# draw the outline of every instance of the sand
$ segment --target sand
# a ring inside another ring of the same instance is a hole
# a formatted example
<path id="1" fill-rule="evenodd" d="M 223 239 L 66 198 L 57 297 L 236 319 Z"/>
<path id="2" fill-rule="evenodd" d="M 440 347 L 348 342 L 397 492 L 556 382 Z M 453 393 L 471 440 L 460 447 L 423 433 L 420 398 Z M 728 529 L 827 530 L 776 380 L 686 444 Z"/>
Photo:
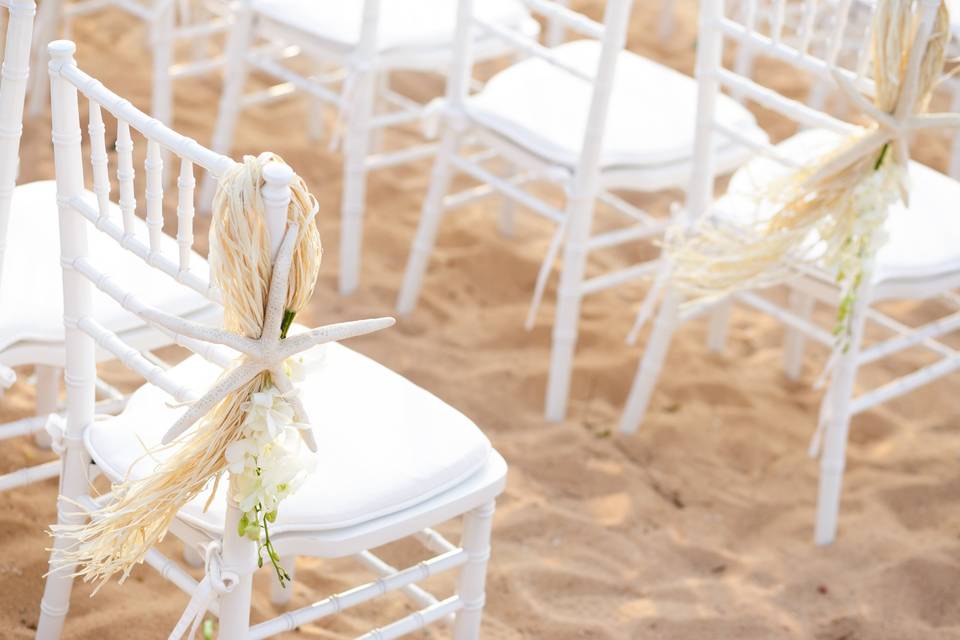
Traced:
<path id="1" fill-rule="evenodd" d="M 838 542 L 825 549 L 811 544 L 817 464 L 805 455 L 821 394 L 812 388 L 824 355 L 810 357 L 799 382 L 789 382 L 780 369 L 782 330 L 775 322 L 743 310 L 734 314 L 728 346 L 721 356 L 706 352 L 704 324 L 695 322 L 678 333 L 646 423 L 637 435 L 622 438 L 613 432 L 642 347 L 623 346 L 645 283 L 593 296 L 585 302 L 569 417 L 564 424 L 546 424 L 541 413 L 547 367 L 553 288 L 532 333 L 521 327 L 536 273 L 549 238 L 549 227 L 523 216 L 513 238 L 503 238 L 496 229 L 497 204 L 491 201 L 445 218 L 418 310 L 395 328 L 350 344 L 398 371 L 471 416 L 510 463 L 510 479 L 496 513 L 484 638 L 704 640 L 794 638 L 853 640 L 960 638 L 960 518 L 955 507 L 960 491 L 957 379 L 946 379 L 856 418 L 852 430 Z M 234 154 L 276 150 L 304 175 L 322 203 L 320 224 L 327 251 L 321 281 L 307 321 L 324 322 L 391 313 L 428 178 L 429 163 L 392 170 L 371 178 L 361 289 L 348 299 L 335 293 L 341 160 L 304 134 L 305 101 L 299 99 L 246 113 Z M 55 517 L 56 480 L 0 495 L 0 639 L 31 638 L 37 620 L 49 540 L 43 530 Z M 165 638 L 188 599 L 144 566 L 124 586 L 110 585 L 91 600 L 86 585 L 75 588 L 64 638 L 116 640 Z M 148 59 L 141 27 L 123 15 L 113 12 L 77 24 L 80 65 L 141 106 L 149 105 L 149 73 L 131 71 Z M 692 73 L 696 22 L 693 2 L 683 2 L 675 35 L 663 44 L 656 36 L 657 1 L 639 0 L 628 43 L 633 50 Z M 292 603 L 298 607 L 370 577 L 352 563 L 300 559 Z M 348 638 L 411 610 L 399 596 L 302 629 L 287 638 Z M 177 88 L 177 126 L 203 142 L 209 139 L 219 87 L 213 78 L 188 81 Z M 47 118 L 27 123 L 22 180 L 53 177 Z M 26 438 L 0 445 L 0 473 L 51 457 Z M 19 383 L 0 404 L 0 418 L 7 420 L 31 414 L 32 388 Z M 871 383 L 924 361 L 922 355 L 906 354 L 864 373 Z M 796 96 L 806 92 L 805 80 L 764 63 L 759 72 Z M 257 575 L 253 617 L 258 621 L 278 613 L 267 597 L 268 574 Z M 928 138 L 916 148 L 919 157 L 942 169 L 945 164 L 946 141 Z M 407 564 L 422 556 L 413 544 L 398 544 L 384 550 L 390 561 Z M 915 322 L 943 311 L 936 303 L 896 305 Z M 640 254 L 631 247 L 597 259 L 603 267 L 627 265 Z M 405 77 L 398 80 L 421 96 L 441 87 L 435 79 Z M 632 199 L 662 215 L 678 193 Z M 597 17 L 603 2 L 588 0 L 574 4 Z M 790 132 L 764 114 L 760 115 L 779 137 Z M 438 628 L 420 637 L 446 637 Z"/>

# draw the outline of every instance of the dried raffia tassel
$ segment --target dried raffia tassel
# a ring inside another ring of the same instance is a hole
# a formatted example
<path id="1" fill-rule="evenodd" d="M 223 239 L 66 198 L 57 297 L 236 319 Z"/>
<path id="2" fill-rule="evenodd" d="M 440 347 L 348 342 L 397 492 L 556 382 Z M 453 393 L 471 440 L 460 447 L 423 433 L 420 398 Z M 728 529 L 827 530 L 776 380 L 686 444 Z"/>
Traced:
<path id="1" fill-rule="evenodd" d="M 822 265 L 834 269 L 841 293 L 836 330 L 838 352 L 847 349 L 853 303 L 870 274 L 876 252 L 885 240 L 882 228 L 890 206 L 899 199 L 907 203 L 908 134 L 924 127 L 960 127 L 960 119 L 954 114 L 922 115 L 943 72 L 945 49 L 950 39 L 950 18 L 945 2 L 940 2 L 926 46 L 920 51 L 921 23 L 915 19 L 914 0 L 882 0 L 875 10 L 872 46 L 876 95 L 872 105 L 839 72 L 833 74 L 846 97 L 875 121 L 872 125 L 840 141 L 834 150 L 762 190 L 755 199 L 759 208 L 771 206 L 775 214 L 757 222 L 732 228 L 707 215 L 689 230 L 677 229 L 666 235 L 665 254 L 671 269 L 671 282 L 694 304 L 705 303 L 739 291 L 781 284 L 795 276 L 797 265 Z"/>
<path id="2" fill-rule="evenodd" d="M 196 427 L 167 446 L 151 450 L 145 455 L 152 456 L 162 449 L 169 449 L 153 473 L 139 480 L 128 479 L 114 485 L 110 502 L 91 514 L 89 523 L 81 525 L 53 525 L 52 534 L 75 542 L 58 556 L 61 565 L 78 565 L 76 576 L 100 586 L 117 574 L 122 583 L 136 564 L 143 562 L 147 552 L 163 538 L 177 513 L 213 481 L 212 501 L 217 485 L 228 466 L 225 451 L 241 438 L 250 396 L 270 385 L 270 373 L 262 373 L 218 403 Z M 222 292 L 225 329 L 255 339 L 261 337 L 272 271 L 271 246 L 264 213 L 262 170 L 267 163 L 283 161 L 277 155 L 265 154 L 258 157 L 248 156 L 221 178 L 214 202 L 210 244 L 211 277 Z M 285 306 L 284 327 L 288 328 L 294 316 L 305 307 L 314 290 L 321 259 L 320 236 L 313 219 L 318 205 L 301 178 L 295 176 L 291 184 L 291 200 L 288 210 L 288 224 L 297 224 L 299 229 L 291 266 Z"/>

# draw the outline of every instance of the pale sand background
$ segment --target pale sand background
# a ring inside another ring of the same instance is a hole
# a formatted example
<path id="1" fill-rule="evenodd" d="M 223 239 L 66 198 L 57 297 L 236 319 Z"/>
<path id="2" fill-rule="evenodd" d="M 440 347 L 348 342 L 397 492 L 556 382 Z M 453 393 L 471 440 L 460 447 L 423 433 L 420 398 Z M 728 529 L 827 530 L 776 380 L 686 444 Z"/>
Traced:
<path id="1" fill-rule="evenodd" d="M 780 370 L 781 328 L 766 318 L 736 313 L 726 354 L 707 355 L 701 322 L 680 331 L 642 433 L 630 438 L 611 435 L 641 350 L 622 344 L 643 285 L 598 295 L 585 302 L 569 420 L 560 426 L 541 419 L 552 301 L 530 334 L 521 328 L 535 275 L 549 237 L 547 227 L 524 217 L 513 240 L 497 234 L 495 202 L 447 217 L 418 311 L 395 328 L 350 344 L 409 377 L 474 418 L 511 464 L 508 490 L 497 505 L 484 638 L 750 639 L 755 638 L 879 639 L 960 638 L 960 470 L 955 459 L 960 439 L 954 377 L 859 417 L 853 425 L 839 541 L 825 550 L 810 544 L 818 465 L 804 455 L 820 395 L 810 388 L 822 359 L 809 362 L 800 383 L 787 382 Z M 278 151 L 304 175 L 322 203 L 321 228 L 328 247 L 325 265 L 309 321 L 323 322 L 391 313 L 428 175 L 428 163 L 376 175 L 371 181 L 361 292 L 346 300 L 335 294 L 340 159 L 303 135 L 305 102 L 298 100 L 246 114 L 235 152 Z M 55 480 L 0 496 L 0 638 L 31 638 L 36 620 L 47 556 L 44 529 L 54 518 Z M 85 585 L 75 589 L 65 637 L 114 640 L 165 638 L 187 599 L 148 568 L 140 568 L 124 586 L 109 585 L 92 601 Z M 141 28 L 125 16 L 111 13 L 77 26 L 80 64 L 141 106 L 149 103 L 149 73 L 132 70 L 148 60 Z M 665 44 L 656 38 L 657 1 L 637 0 L 629 47 L 691 73 L 696 30 L 693 3 L 685 1 L 676 36 Z M 351 563 L 302 560 L 293 590 L 297 607 L 369 577 Z M 366 606 L 285 636 L 292 638 L 348 638 L 410 610 L 399 596 L 386 606 Z M 213 79 L 187 82 L 177 90 L 177 125 L 201 141 L 208 140 L 220 83 Z M 47 119 L 29 123 L 24 141 L 23 179 L 52 178 Z M 25 439 L 0 446 L 0 472 L 49 458 Z M 30 414 L 31 388 L 19 384 L 3 402 L 3 420 Z M 267 573 L 257 577 L 254 620 L 278 613 L 266 598 Z M 763 73 L 800 96 L 804 80 L 765 65 Z M 946 145 L 938 139 L 922 144 L 918 155 L 942 168 Z M 885 371 L 904 371 L 923 357 L 904 356 L 866 375 L 878 380 Z M 420 556 L 411 544 L 386 549 L 389 560 L 407 564 Z M 918 320 L 941 310 L 936 305 L 902 305 L 906 315 Z M 662 213 L 676 194 L 635 201 Z M 436 80 L 406 79 L 423 96 L 441 87 Z M 629 264 L 632 249 L 602 258 L 606 266 Z M 598 16 L 603 2 L 592 0 L 574 4 Z M 440 629 L 422 637 L 445 637 Z"/>

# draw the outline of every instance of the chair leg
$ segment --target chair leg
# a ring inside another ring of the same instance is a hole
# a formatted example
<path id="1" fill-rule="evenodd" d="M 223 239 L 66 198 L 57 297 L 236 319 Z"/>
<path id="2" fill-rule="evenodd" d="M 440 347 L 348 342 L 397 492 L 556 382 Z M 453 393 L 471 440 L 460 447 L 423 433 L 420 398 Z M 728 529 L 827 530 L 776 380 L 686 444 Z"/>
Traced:
<path id="1" fill-rule="evenodd" d="M 370 124 L 373 106 L 375 73 L 371 71 L 358 71 L 356 76 L 353 102 L 348 120 L 344 153 L 344 182 L 341 211 L 341 244 L 339 286 L 341 295 L 351 294 L 358 285 L 362 250 L 363 220 L 366 199 L 367 157 L 369 153 L 371 133 Z"/>
<path id="2" fill-rule="evenodd" d="M 668 289 L 664 296 L 649 339 L 638 367 L 619 425 L 619 431 L 623 433 L 633 433 L 638 429 L 645 415 L 676 327 L 680 302 L 680 294 L 674 290 Z"/>
<path id="3" fill-rule="evenodd" d="M 282 587 L 278 579 L 273 579 L 271 583 L 271 601 L 274 605 L 281 606 L 285 606 L 289 604 L 292 598 L 292 584 L 287 584 L 286 587 Z M 281 557 L 281 564 L 284 568 L 292 580 L 295 580 L 296 564 L 297 556 Z"/>
<path id="4" fill-rule="evenodd" d="M 728 299 L 720 303 L 710 313 L 709 320 L 707 342 L 708 350 L 714 353 L 721 353 L 725 348 L 729 325 L 729 321 L 733 304 L 732 300 Z"/>
<path id="5" fill-rule="evenodd" d="M 241 512 L 235 505 L 229 504 L 227 510 L 222 547 L 222 555 L 224 571 L 233 571 L 238 577 L 238 581 L 229 592 L 221 596 L 219 616 L 219 630 L 218 637 L 224 640 L 246 638 L 249 632 L 253 574 L 256 566 L 256 542 L 238 535 L 237 528 Z"/>
<path id="6" fill-rule="evenodd" d="M 792 380 L 797 380 L 801 373 L 806 342 L 806 335 L 797 329 L 788 327 L 785 340 L 784 359 L 784 370 L 787 377 Z M 809 319 L 814 309 L 815 299 L 811 296 L 794 289 L 789 293 L 789 304 L 791 312 L 795 315 L 805 320 Z"/>
<path id="7" fill-rule="evenodd" d="M 558 422 L 565 418 L 567 408 L 578 330 L 582 289 L 588 250 L 587 246 L 591 230 L 596 195 L 594 190 L 581 189 L 574 191 L 568 199 L 566 217 L 566 231 L 555 318 L 552 334 L 551 354 L 545 405 L 545 416 L 548 421 Z"/>
<path id="8" fill-rule="evenodd" d="M 374 80 L 373 113 L 379 114 L 389 111 L 389 106 L 385 97 L 390 88 L 390 73 L 387 69 L 377 73 Z M 383 150 L 386 131 L 384 127 L 377 127 L 371 130 L 369 149 L 374 153 L 378 153 Z"/>
<path id="9" fill-rule="evenodd" d="M 490 539 L 495 503 L 490 502 L 465 514 L 462 547 L 467 553 L 468 558 L 460 573 L 457 588 L 458 597 L 463 601 L 463 607 L 456 615 L 453 636 L 454 640 L 479 640 L 481 621 L 485 598 L 486 567 L 490 554 Z"/>
<path id="10" fill-rule="evenodd" d="M 436 234 L 443 212 L 443 200 L 448 191 L 452 175 L 452 158 L 459 148 L 460 134 L 448 126 L 444 132 L 438 152 L 434 162 L 428 191 L 423 207 L 417 231 L 410 252 L 396 307 L 398 315 L 409 315 L 416 306 L 426 269 L 434 246 Z"/>
<path id="11" fill-rule="evenodd" d="M 852 332 L 848 349 L 840 358 L 832 375 L 830 386 L 823 401 L 831 403 L 825 412 L 827 422 L 820 464 L 820 473 L 815 532 L 815 542 L 819 545 L 832 544 L 836 535 L 850 417 L 850 407 L 858 366 L 858 362 L 864 327 L 867 306 L 862 300 L 867 297 L 862 292 L 853 310 Z"/>
<path id="12" fill-rule="evenodd" d="M 59 403 L 60 382 L 62 375 L 62 370 L 56 367 L 42 366 L 36 366 L 36 414 L 41 417 L 57 412 Z M 45 430 L 40 430 L 33 435 L 37 445 L 46 448 L 51 447 L 51 438 Z"/>
<path id="13" fill-rule="evenodd" d="M 49 87 L 48 73 L 41 71 L 47 69 L 48 57 L 46 47 L 47 43 L 55 39 L 61 26 L 63 11 L 63 0 L 45 0 L 39 5 L 32 42 L 33 54 L 31 68 L 28 105 L 27 112 L 30 117 L 35 117 L 45 110 L 48 103 Z"/>
<path id="14" fill-rule="evenodd" d="M 506 237 L 512 237 L 514 233 L 514 223 L 516 208 L 516 204 L 511 198 L 504 196 L 502 202 L 499 216 L 498 227 L 501 234 Z M 509 179 L 515 172 L 515 166 L 507 160 L 502 172 L 502 177 Z"/>
<path id="15" fill-rule="evenodd" d="M 308 120 L 308 135 L 311 141 L 320 141 L 323 137 L 326 129 L 324 120 L 326 103 L 320 98 L 313 96 L 309 97 Z"/>
<path id="16" fill-rule="evenodd" d="M 54 539 L 50 560 L 50 573 L 47 575 L 40 607 L 40 617 L 38 622 L 36 640 L 56 640 L 60 637 L 68 611 L 73 582 L 73 575 L 76 570 L 76 564 L 62 564 L 60 558 L 64 550 L 71 547 L 75 544 L 73 540 L 58 536 Z M 86 516 L 76 505 L 77 499 L 86 494 L 88 483 L 88 474 L 89 458 L 84 449 L 81 438 L 74 438 L 66 442 L 67 448 L 63 456 L 60 489 L 60 496 L 57 503 L 57 523 L 63 525 L 80 525 L 86 520 Z"/>
<path id="17" fill-rule="evenodd" d="M 253 15 L 248 3 L 242 3 L 237 10 L 234 23 L 226 48 L 226 62 L 224 66 L 224 84 L 211 146 L 216 153 L 227 154 L 230 150 L 240 110 L 240 105 L 247 76 L 248 68 L 246 56 L 252 40 Z M 199 210 L 207 214 L 211 208 L 216 185 L 213 176 L 206 172 L 202 182 L 199 199 Z"/>
<path id="18" fill-rule="evenodd" d="M 551 356 L 545 405 L 545 416 L 548 421 L 559 422 L 565 418 L 571 381 L 574 357 L 577 339 L 580 309 L 582 276 L 583 267 L 571 269 L 567 269 L 567 260 L 564 260 L 554 325 L 552 332 Z M 565 249 L 565 253 L 570 251 L 569 244 Z"/>

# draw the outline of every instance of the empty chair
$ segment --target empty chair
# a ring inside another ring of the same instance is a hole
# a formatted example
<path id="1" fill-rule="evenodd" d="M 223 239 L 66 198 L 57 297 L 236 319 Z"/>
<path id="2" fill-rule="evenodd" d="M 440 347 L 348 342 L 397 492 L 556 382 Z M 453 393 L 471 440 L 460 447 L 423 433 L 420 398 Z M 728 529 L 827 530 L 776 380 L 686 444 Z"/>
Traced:
<path id="1" fill-rule="evenodd" d="M 397 303 L 398 313 L 405 315 L 414 311 L 442 215 L 460 205 L 495 192 L 558 225 L 540 275 L 534 301 L 538 301 L 555 255 L 562 245 L 563 253 L 546 402 L 546 418 L 559 421 L 565 416 L 582 296 L 655 272 L 655 260 L 591 278 L 584 277 L 589 252 L 626 243 L 657 240 L 668 223 L 626 202 L 613 191 L 654 191 L 686 187 L 693 165 L 693 130 L 697 97 L 695 80 L 623 49 L 632 3 L 628 0 L 608 1 L 602 25 L 557 3 L 541 0 L 527 2 L 532 8 L 584 38 L 546 48 L 525 35 L 490 22 L 482 15 L 483 2 L 460 1 L 457 42 L 442 113 L 445 128 Z M 766 140 L 751 113 L 730 98 L 721 98 L 718 107 L 728 137 L 717 142 L 717 166 L 721 172 L 733 170 L 749 153 L 742 140 Z M 527 54 L 527 58 L 494 75 L 477 93 L 470 93 L 474 58 L 469 34 L 476 32 L 498 37 Z M 593 230 L 594 208 L 598 200 L 619 214 L 618 228 L 600 233 Z M 567 201 L 561 210 L 536 195 L 527 187 L 545 183 L 561 189 Z M 480 187 L 456 194 L 447 194 L 453 174 L 461 173 L 481 183 Z M 516 168 L 504 176 L 501 164 Z"/>
<path id="2" fill-rule="evenodd" d="M 240 508 L 228 499 L 225 481 L 207 506 L 211 486 L 178 512 L 169 531 L 206 556 L 206 574 L 200 584 L 154 548 L 147 553 L 145 561 L 191 596 L 191 603 L 173 638 L 186 631 L 190 621 L 210 610 L 218 614 L 220 638 L 266 638 L 401 589 L 416 604 L 415 612 L 362 637 L 395 638 L 453 615 L 453 637 L 460 640 L 478 639 L 494 501 L 505 485 L 506 465 L 481 432 L 462 414 L 392 371 L 337 343 L 314 346 L 304 357 L 315 364 L 300 384 L 303 402 L 315 426 L 318 462 L 302 488 L 284 501 L 271 528 L 270 541 L 289 567 L 296 556 L 336 557 L 353 556 L 382 577 L 250 627 L 251 577 L 257 566 L 257 543 L 239 535 Z M 65 448 L 58 524 L 82 524 L 84 514 L 111 497 L 90 497 L 90 478 L 100 472 L 113 482 L 150 477 L 158 461 L 142 453 L 167 439 L 168 431 L 214 383 L 238 353 L 220 344 L 235 344 L 207 326 L 177 320 L 150 303 L 150 283 L 125 281 L 93 248 L 92 238 L 102 236 L 182 289 L 218 301 L 221 295 L 205 276 L 178 279 L 166 266 L 177 262 L 177 244 L 153 226 L 161 252 L 147 255 L 143 241 L 118 234 L 107 192 L 99 203 L 84 197 L 79 100 L 82 95 L 95 122 L 110 113 L 120 128 L 138 131 L 146 140 L 149 156 L 157 157 L 164 148 L 179 162 L 178 212 L 193 211 L 193 172 L 198 168 L 220 178 L 236 164 L 149 118 L 76 67 L 73 43 L 61 41 L 50 44 L 53 117 L 65 289 L 64 314 L 67 333 L 67 418 L 61 445 Z M 168 370 L 145 359 L 105 326 L 92 302 L 95 287 L 145 320 L 171 331 L 194 355 Z M 278 246 L 272 283 L 281 275 L 283 295 L 292 258 L 288 219 L 293 173 L 287 166 L 271 161 L 262 171 L 263 222 L 272 245 Z M 123 363 L 151 381 L 134 392 L 121 415 L 94 421 L 94 346 L 111 350 Z M 37 637 L 44 640 L 59 638 L 67 613 L 75 567 L 62 559 L 73 541 L 58 534 L 44 591 Z M 410 567 L 397 570 L 368 550 L 408 536 L 418 538 L 435 555 Z M 439 599 L 416 584 L 437 573 L 459 569 L 456 593 Z M 431 527 L 463 515 L 464 527 L 459 547 L 448 541 Z M 270 321 L 274 297 L 268 297 L 262 335 L 281 326 Z M 311 334 L 318 342 L 339 336 L 335 325 Z M 90 139 L 97 158 L 104 150 L 100 133 Z M 99 185 L 105 167 L 93 162 L 94 182 Z M 218 336 L 219 345 L 198 338 L 197 334 Z M 160 193 L 152 190 L 153 204 L 162 205 Z M 154 452 L 161 459 L 172 454 L 167 449 Z M 299 338 L 295 328 L 285 345 Z M 158 184 L 149 169 L 147 184 Z"/>
<path id="3" fill-rule="evenodd" d="M 4 439 L 41 432 L 49 414 L 58 411 L 61 373 L 64 362 L 64 341 L 61 273 L 58 267 L 56 189 L 54 181 L 42 181 L 16 186 L 20 136 L 35 6 L 33 0 L 12 0 L 3 4 L 9 12 L 3 75 L 0 85 L 0 172 L 0 362 L 7 384 L 14 382 L 11 366 L 36 365 L 37 416 L 1 426 L 0 437 Z M 114 243 L 94 239 L 91 247 L 127 281 L 148 284 L 157 293 L 157 301 L 172 313 L 200 318 L 217 316 L 218 310 L 203 297 L 171 285 Z M 107 327 L 121 334 L 142 352 L 172 344 L 172 338 L 155 331 L 105 297 L 97 296 L 93 302 Z M 118 149 L 124 164 L 118 172 L 125 197 L 121 202 L 127 231 L 143 236 L 162 223 L 161 212 L 151 205 L 147 225 L 134 215 L 135 201 L 132 192 L 132 157 L 125 146 L 128 136 L 118 138 Z M 0 476 L 0 491 L 57 475 L 60 463 L 55 461 Z M 99 412 L 117 411 L 124 398 L 111 387 L 97 380 L 98 390 L 106 398 Z M 206 266 L 200 257 L 186 250 L 182 264 L 169 267 L 182 278 L 191 277 L 188 267 L 200 271 Z M 97 193 L 87 192 L 84 196 L 94 202 L 108 193 L 108 174 L 102 173 Z M 97 171 L 105 171 L 106 154 L 94 156 Z M 102 142 L 104 134 L 100 123 L 92 122 L 93 131 Z M 110 355 L 101 351 L 96 356 L 104 360 Z M 45 76 L 45 63 L 36 75 Z M 153 255 L 153 248 L 147 248 L 144 255 Z M 184 224 L 184 234 L 188 233 L 189 223 Z"/>
<path id="4" fill-rule="evenodd" d="M 44 46 L 59 35 L 68 35 L 72 21 L 78 17 L 113 7 L 126 12 L 142 21 L 148 33 L 148 40 L 144 44 L 152 53 L 152 115 L 165 124 L 170 124 L 173 116 L 173 81 L 208 73 L 217 69 L 223 62 L 222 56 L 215 56 L 206 50 L 213 36 L 227 31 L 230 23 L 229 3 L 222 0 L 47 0 L 40 5 L 36 31 L 37 46 L 34 52 L 34 66 L 44 66 L 47 58 Z M 47 78 L 38 73 L 31 84 L 28 112 L 31 116 L 39 113 L 47 103 Z M 193 60 L 175 63 L 175 48 L 178 41 L 192 42 Z"/>
<path id="5" fill-rule="evenodd" d="M 429 157 L 436 145 L 420 141 L 396 150 L 377 149 L 377 141 L 387 128 L 420 124 L 425 106 L 390 88 L 390 74 L 398 70 L 443 71 L 449 66 L 455 19 L 455 0 L 367 0 L 346 3 L 335 0 L 244 0 L 239 4 L 235 27 L 228 43 L 226 80 L 212 146 L 222 154 L 231 149 L 235 124 L 244 105 L 260 103 L 300 91 L 310 95 L 315 107 L 311 114 L 311 129 L 316 135 L 321 125 L 323 104 L 335 108 L 342 133 L 344 160 L 341 223 L 339 289 L 344 295 L 353 291 L 359 280 L 367 172 Z M 519 0 L 486 0 L 481 13 L 495 24 L 537 33 L 538 27 Z M 247 73 L 252 69 L 282 83 L 244 96 Z M 487 36 L 478 40 L 478 55 L 488 58 L 510 50 Z M 208 201 L 214 185 L 208 179 L 201 193 Z M 314 70 L 314 75 L 303 75 L 303 66 Z"/>
<path id="6" fill-rule="evenodd" d="M 810 320 L 816 303 L 835 309 L 842 303 L 835 269 L 826 265 L 791 265 L 788 302 L 754 291 L 734 293 L 732 299 L 784 322 L 787 330 L 783 362 L 789 377 L 799 376 L 808 338 L 834 349 L 835 360 L 820 411 L 820 429 L 810 451 L 816 453 L 822 445 L 815 541 L 824 545 L 835 539 L 849 423 L 855 415 L 933 381 L 960 368 L 957 351 L 937 339 L 960 328 L 960 314 L 954 312 L 919 326 L 909 326 L 876 306 L 887 300 L 943 297 L 951 307 L 957 302 L 954 290 L 960 282 L 960 222 L 950 204 L 960 198 L 960 183 L 914 161 L 908 165 L 911 184 L 909 206 L 899 203 L 891 206 L 883 229 L 889 240 L 879 249 L 845 317 L 846 343 L 837 347 L 837 335 Z M 704 228 L 715 226 L 737 232 L 769 219 L 778 210 L 769 203 L 770 187 L 796 170 L 814 164 L 860 128 L 805 105 L 723 66 L 723 51 L 729 42 L 771 56 L 812 78 L 835 82 L 838 76 L 870 95 L 876 88 L 869 69 L 871 32 L 859 30 L 858 56 L 841 65 L 841 43 L 850 37 L 848 13 L 835 13 L 828 46 L 814 52 L 810 36 L 789 43 L 774 33 L 759 33 L 737 12 L 725 12 L 723 0 L 704 1 L 699 37 L 698 72 L 700 91 L 697 168 L 686 208 L 686 225 L 700 219 Z M 757 156 L 731 177 L 727 194 L 713 200 L 714 168 L 713 140 L 725 137 L 717 116 L 721 88 L 729 89 L 798 125 L 800 132 L 776 145 L 756 145 Z M 637 429 L 646 412 L 674 332 L 680 322 L 700 312 L 704 306 L 682 307 L 683 292 L 668 285 L 627 401 L 620 427 L 626 433 Z M 932 364 L 854 396 L 858 368 L 911 348 L 923 349 L 937 358 Z M 939 6 L 938 0 L 917 2 L 918 39 L 925 45 Z M 866 324 L 887 336 L 869 345 L 863 343 Z M 817 3 L 807 3 L 801 24 L 814 25 Z M 731 297 L 720 300 L 720 316 L 725 318 Z M 845 12 L 860 10 L 849 0 L 840 4 Z M 757 0 L 751 0 L 749 15 L 756 10 Z M 784 0 L 773 3 L 782 13 Z"/>

